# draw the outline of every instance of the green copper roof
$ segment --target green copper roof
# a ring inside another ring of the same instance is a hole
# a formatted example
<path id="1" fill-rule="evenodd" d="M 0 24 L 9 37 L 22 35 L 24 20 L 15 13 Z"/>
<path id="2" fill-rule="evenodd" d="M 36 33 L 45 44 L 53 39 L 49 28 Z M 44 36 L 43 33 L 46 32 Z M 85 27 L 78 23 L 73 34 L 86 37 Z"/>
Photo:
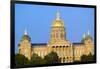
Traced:
<path id="1" fill-rule="evenodd" d="M 93 40 L 91 36 L 89 35 L 86 36 L 86 37 L 81 40 L 81 42 L 85 43 L 84 42 L 84 41 L 89 39 Z"/>
<path id="2" fill-rule="evenodd" d="M 31 38 L 27 35 L 23 35 L 21 41 L 25 40 L 25 39 L 29 41 L 31 41 Z"/>

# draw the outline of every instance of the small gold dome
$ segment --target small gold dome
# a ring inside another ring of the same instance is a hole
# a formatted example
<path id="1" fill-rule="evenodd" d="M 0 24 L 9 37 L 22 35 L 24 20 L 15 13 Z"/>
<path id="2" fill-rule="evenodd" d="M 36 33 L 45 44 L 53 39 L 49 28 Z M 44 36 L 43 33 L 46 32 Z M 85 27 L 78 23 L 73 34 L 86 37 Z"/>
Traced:
<path id="1" fill-rule="evenodd" d="M 52 27 L 64 27 L 64 23 L 63 22 L 60 18 L 60 13 L 58 11 L 56 15 L 56 20 L 53 22 Z"/>

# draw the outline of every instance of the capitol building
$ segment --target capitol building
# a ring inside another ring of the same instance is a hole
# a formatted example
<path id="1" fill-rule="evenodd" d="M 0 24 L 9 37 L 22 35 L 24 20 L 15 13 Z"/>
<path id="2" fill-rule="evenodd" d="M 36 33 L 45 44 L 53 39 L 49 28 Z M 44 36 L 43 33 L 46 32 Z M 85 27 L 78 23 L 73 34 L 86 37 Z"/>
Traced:
<path id="1" fill-rule="evenodd" d="M 74 43 L 70 42 L 67 38 L 66 40 L 66 29 L 64 25 L 64 23 L 60 16 L 60 14 L 58 11 L 56 14 L 56 17 L 52 24 L 50 34 L 49 42 L 47 43 L 40 43 L 34 44 L 36 43 L 31 43 L 31 39 L 26 30 L 25 30 L 24 34 L 21 39 L 20 43 L 18 45 L 18 53 L 23 55 L 29 59 L 30 60 L 32 56 L 33 53 L 35 53 L 39 56 L 43 58 L 48 54 L 52 52 L 52 51 L 57 53 L 59 57 L 59 58 L 61 61 L 61 63 L 71 63 L 75 61 L 79 61 L 81 60 L 81 56 L 84 55 L 89 55 L 91 53 L 93 56 L 94 54 L 94 43 L 92 38 L 89 32 L 89 31 L 85 34 L 83 35 L 82 39 L 83 40 L 79 42 L 81 43 Z M 76 37 L 75 39 L 77 39 Z"/>

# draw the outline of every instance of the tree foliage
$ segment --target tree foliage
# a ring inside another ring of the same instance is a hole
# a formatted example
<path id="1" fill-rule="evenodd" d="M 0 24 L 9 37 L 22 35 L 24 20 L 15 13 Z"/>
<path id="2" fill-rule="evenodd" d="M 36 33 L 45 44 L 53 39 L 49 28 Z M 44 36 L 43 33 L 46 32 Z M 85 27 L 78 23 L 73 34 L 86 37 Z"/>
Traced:
<path id="1" fill-rule="evenodd" d="M 60 60 L 56 52 L 52 52 L 50 53 L 44 57 L 45 63 L 47 64 L 51 64 L 60 63 Z"/>
<path id="2" fill-rule="evenodd" d="M 41 57 L 34 53 L 31 58 L 30 63 L 29 61 L 30 65 L 37 65 L 44 64 L 44 61 Z"/>
<path id="3" fill-rule="evenodd" d="M 23 55 L 19 54 L 16 54 L 15 57 L 15 66 L 17 66 L 18 67 L 27 65 L 29 61 L 28 58 L 27 58 Z"/>
<path id="4" fill-rule="evenodd" d="M 56 52 L 52 52 L 48 54 L 43 58 L 42 58 L 36 54 L 34 52 L 30 60 L 27 59 L 24 55 L 18 54 L 15 55 L 15 66 L 19 67 L 26 66 L 32 66 L 37 65 L 41 65 L 45 64 L 43 65 L 50 64 L 60 63 L 60 60 Z"/>
<path id="5" fill-rule="evenodd" d="M 89 55 L 85 55 L 81 56 L 81 61 L 84 62 L 94 61 L 94 55 L 93 55 L 90 53 Z"/>

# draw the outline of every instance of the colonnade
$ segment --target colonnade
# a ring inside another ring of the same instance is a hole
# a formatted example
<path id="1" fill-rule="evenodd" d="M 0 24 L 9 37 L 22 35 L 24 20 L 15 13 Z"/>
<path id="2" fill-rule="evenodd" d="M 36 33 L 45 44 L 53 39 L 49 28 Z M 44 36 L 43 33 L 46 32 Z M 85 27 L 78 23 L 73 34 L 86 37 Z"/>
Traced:
<path id="1" fill-rule="evenodd" d="M 72 62 L 73 56 L 71 56 L 71 50 L 70 52 L 71 47 L 69 46 L 52 46 L 52 50 L 57 53 L 60 59 L 61 63 L 63 63 Z"/>

